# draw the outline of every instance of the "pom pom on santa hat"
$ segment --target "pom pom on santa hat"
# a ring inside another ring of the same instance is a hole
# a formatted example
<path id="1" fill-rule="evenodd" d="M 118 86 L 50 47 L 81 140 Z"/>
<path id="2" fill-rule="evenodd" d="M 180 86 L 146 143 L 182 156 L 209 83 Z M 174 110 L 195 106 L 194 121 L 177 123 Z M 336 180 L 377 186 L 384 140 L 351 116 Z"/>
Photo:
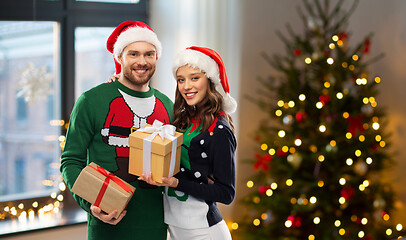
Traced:
<path id="1" fill-rule="evenodd" d="M 223 97 L 223 109 L 228 115 L 236 111 L 237 105 L 235 99 L 231 97 L 229 85 L 228 80 L 225 69 L 224 64 L 219 54 L 213 50 L 208 48 L 192 46 L 178 53 L 174 61 L 172 69 L 175 79 L 178 68 L 187 65 L 196 68 L 200 69 L 214 84 Z"/>
<path id="2" fill-rule="evenodd" d="M 118 58 L 122 53 L 125 47 L 134 42 L 141 41 L 150 43 L 155 46 L 157 54 L 157 58 L 160 58 L 162 51 L 162 46 L 157 36 L 154 32 L 148 25 L 143 22 L 137 21 L 126 21 L 117 26 L 116 28 L 109 37 L 107 41 L 107 48 L 109 52 L 113 53 L 116 69 L 116 74 L 121 73 L 121 65 L 118 61 Z"/>

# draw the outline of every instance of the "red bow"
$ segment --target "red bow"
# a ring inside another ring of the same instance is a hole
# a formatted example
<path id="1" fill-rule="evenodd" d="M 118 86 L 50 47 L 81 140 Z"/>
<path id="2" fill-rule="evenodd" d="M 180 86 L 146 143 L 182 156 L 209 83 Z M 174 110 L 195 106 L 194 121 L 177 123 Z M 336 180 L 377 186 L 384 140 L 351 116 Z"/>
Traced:
<path id="1" fill-rule="evenodd" d="M 272 158 L 270 155 L 261 156 L 259 153 L 256 153 L 255 156 L 258 160 L 257 161 L 253 166 L 255 170 L 258 170 L 260 167 L 265 172 L 269 170 L 269 167 L 268 162 L 270 162 Z"/>
<path id="2" fill-rule="evenodd" d="M 99 206 L 109 184 L 110 180 L 114 181 L 116 183 L 123 189 L 128 192 L 129 192 L 133 193 L 132 189 L 128 186 L 127 186 L 125 182 L 124 182 L 112 173 L 107 173 L 107 171 L 103 168 L 99 166 L 96 168 L 90 165 L 87 166 L 89 166 L 105 176 L 106 178 L 101 188 L 94 204 L 95 206 L 99 207 Z"/>
<path id="3" fill-rule="evenodd" d="M 353 135 L 355 135 L 356 131 L 359 130 L 360 132 L 364 132 L 365 130 L 362 124 L 362 121 L 363 117 L 361 114 L 356 117 L 355 118 L 350 116 L 345 120 L 349 123 L 348 132 L 349 132 Z"/>

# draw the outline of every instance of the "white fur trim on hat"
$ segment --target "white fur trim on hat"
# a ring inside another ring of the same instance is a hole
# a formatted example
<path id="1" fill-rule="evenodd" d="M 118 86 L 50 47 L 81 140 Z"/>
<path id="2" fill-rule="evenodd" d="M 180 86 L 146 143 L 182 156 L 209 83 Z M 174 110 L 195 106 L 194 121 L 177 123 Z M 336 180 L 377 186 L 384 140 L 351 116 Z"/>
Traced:
<path id="1" fill-rule="evenodd" d="M 189 49 L 187 49 L 178 53 L 175 58 L 173 65 L 172 71 L 176 80 L 176 73 L 179 67 L 183 66 L 188 65 L 194 68 L 198 68 L 215 84 L 216 88 L 220 83 L 219 69 L 217 64 L 212 58 L 201 52 Z"/>
<path id="2" fill-rule="evenodd" d="M 232 96 L 228 93 L 226 93 L 223 97 L 224 102 L 223 105 L 223 109 L 226 113 L 230 114 L 235 112 L 237 108 L 237 103 L 235 99 L 231 97 Z"/>
<path id="3" fill-rule="evenodd" d="M 157 35 L 152 31 L 147 28 L 137 27 L 131 27 L 126 30 L 119 35 L 114 46 L 114 50 L 113 54 L 116 59 L 120 56 L 123 51 L 125 47 L 134 42 L 140 41 L 144 41 L 150 43 L 155 46 L 157 52 L 157 56 L 159 59 L 162 53 L 162 47 L 161 43 L 157 37 Z"/>

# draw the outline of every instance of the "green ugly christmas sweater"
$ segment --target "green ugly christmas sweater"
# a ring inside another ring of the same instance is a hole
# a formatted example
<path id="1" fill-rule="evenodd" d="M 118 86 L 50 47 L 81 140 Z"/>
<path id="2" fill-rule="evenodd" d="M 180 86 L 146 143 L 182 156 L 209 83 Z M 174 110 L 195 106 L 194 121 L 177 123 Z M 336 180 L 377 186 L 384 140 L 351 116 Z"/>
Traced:
<path id="1" fill-rule="evenodd" d="M 147 188 L 140 185 L 137 177 L 128 173 L 129 144 L 128 139 L 132 129 L 137 129 L 147 124 L 152 124 L 156 119 L 168 125 L 173 119 L 173 104 L 170 99 L 160 92 L 152 88 L 147 92 L 136 92 L 122 85 L 118 80 L 112 83 L 104 83 L 82 94 L 78 99 L 72 111 L 64 149 L 61 156 L 61 173 L 69 189 L 71 189 L 76 179 L 83 168 L 92 161 L 133 185 L 136 189 L 132 198 L 127 207 L 127 214 L 116 226 L 104 223 L 90 214 L 90 203 L 75 194 L 71 194 L 81 207 L 88 212 L 88 239 L 136 239 L 165 240 L 167 235 L 167 227 L 163 219 L 163 201 L 161 188 Z"/>

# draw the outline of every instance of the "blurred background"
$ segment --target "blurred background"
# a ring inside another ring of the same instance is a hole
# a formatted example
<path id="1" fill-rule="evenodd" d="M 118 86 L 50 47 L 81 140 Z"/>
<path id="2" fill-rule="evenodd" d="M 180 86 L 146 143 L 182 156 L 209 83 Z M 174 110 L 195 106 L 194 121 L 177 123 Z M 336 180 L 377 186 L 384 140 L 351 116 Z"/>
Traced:
<path id="1" fill-rule="evenodd" d="M 70 112 L 77 97 L 84 91 L 107 80 L 114 72 L 113 58 L 105 47 L 107 38 L 116 25 L 126 20 L 138 20 L 147 22 L 155 31 L 163 44 L 163 54 L 151 84 L 173 99 L 176 86 L 171 73 L 172 61 L 176 52 L 191 45 L 203 46 L 215 49 L 223 58 L 230 84 L 231 94 L 238 102 L 238 110 L 232 116 L 235 123 L 238 142 L 237 156 L 237 193 L 235 201 L 230 206 L 221 206 L 221 211 L 235 238 L 247 239 L 240 234 L 243 225 L 249 224 L 267 229 L 263 223 L 267 219 L 257 218 L 260 222 L 258 226 L 253 222 L 247 223 L 252 207 L 242 202 L 245 197 L 259 189 L 253 177 L 260 172 L 254 168 L 255 163 L 245 161 L 256 159 L 255 155 L 262 146 L 255 134 L 262 122 L 277 122 L 277 117 L 271 117 L 268 110 L 253 103 L 249 98 L 257 97 L 263 88 L 257 78 L 269 79 L 282 74 L 265 60 L 262 54 L 287 56 L 286 46 L 289 42 L 280 38 L 276 31 L 288 36 L 287 23 L 291 26 L 292 32 L 304 38 L 306 32 L 314 23 L 302 19 L 298 12 L 298 7 L 305 8 L 304 1 L 316 10 L 315 1 L 293 0 L 289 1 L 273 0 L 138 0 L 109 1 L 61 0 L 19 0 L 0 2 L 0 167 L 0 236 L 10 239 L 41 239 L 45 237 L 57 237 L 61 239 L 86 239 L 86 217 L 73 201 L 60 178 L 59 169 L 59 157 Z M 406 163 L 406 151 L 403 145 L 403 137 L 406 132 L 406 103 L 402 98 L 406 83 L 405 55 L 406 51 L 406 2 L 402 0 L 359 0 L 345 27 L 346 43 L 354 49 L 359 43 L 365 43 L 365 37 L 374 34 L 369 39 L 367 60 L 382 53 L 386 55 L 378 61 L 368 64 L 368 73 L 381 79 L 376 88 L 380 93 L 375 96 L 378 108 L 385 111 L 387 121 L 381 123 L 385 135 L 390 136 L 390 143 L 385 151 L 395 163 L 394 167 L 379 171 L 379 180 L 389 183 L 393 188 L 395 196 L 391 205 L 390 220 L 394 226 L 406 223 L 403 213 L 406 201 L 406 177 L 403 173 Z M 354 0 L 320 0 L 321 5 L 329 1 L 331 8 L 339 4 L 345 12 L 350 10 Z M 275 97 L 274 102 L 268 103 L 275 106 L 279 99 Z"/>

